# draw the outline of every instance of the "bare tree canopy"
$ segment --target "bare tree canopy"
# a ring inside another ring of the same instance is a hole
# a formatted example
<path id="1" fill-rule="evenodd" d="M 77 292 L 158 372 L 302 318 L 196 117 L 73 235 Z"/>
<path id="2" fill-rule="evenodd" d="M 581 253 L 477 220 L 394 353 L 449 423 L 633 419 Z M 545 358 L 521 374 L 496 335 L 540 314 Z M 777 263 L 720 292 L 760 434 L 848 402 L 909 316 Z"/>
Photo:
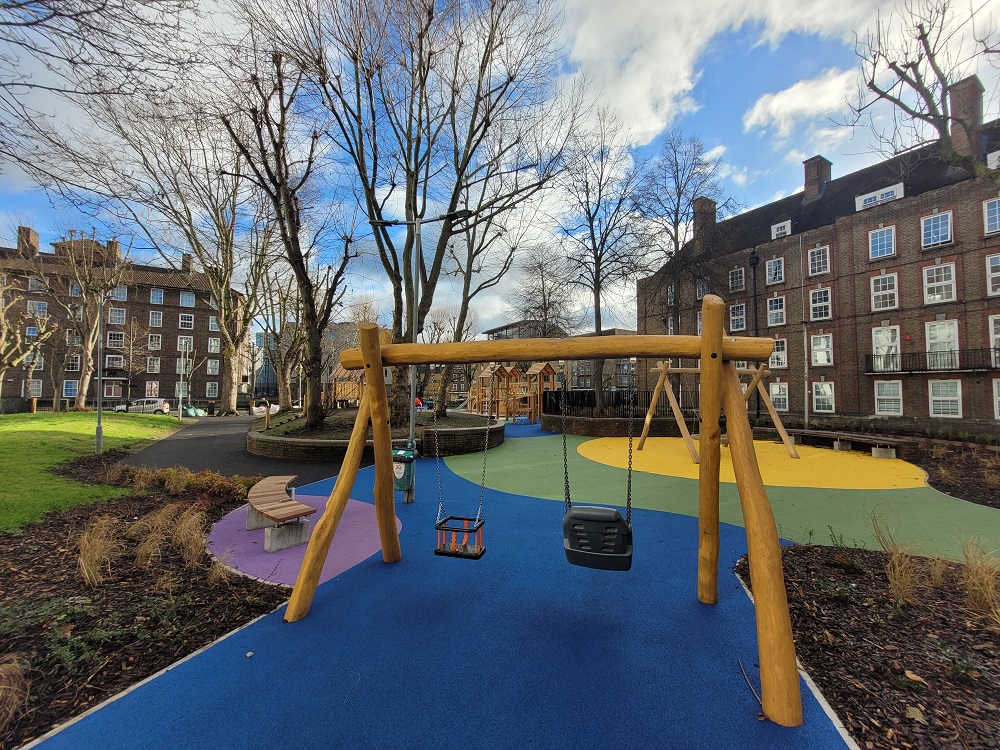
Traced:
<path id="1" fill-rule="evenodd" d="M 572 291 L 569 265 L 565 256 L 558 247 L 550 245 L 536 245 L 526 250 L 517 265 L 518 282 L 509 300 L 505 315 L 511 322 L 528 321 L 529 336 L 548 338 L 565 336 L 575 331 L 580 321 Z"/>

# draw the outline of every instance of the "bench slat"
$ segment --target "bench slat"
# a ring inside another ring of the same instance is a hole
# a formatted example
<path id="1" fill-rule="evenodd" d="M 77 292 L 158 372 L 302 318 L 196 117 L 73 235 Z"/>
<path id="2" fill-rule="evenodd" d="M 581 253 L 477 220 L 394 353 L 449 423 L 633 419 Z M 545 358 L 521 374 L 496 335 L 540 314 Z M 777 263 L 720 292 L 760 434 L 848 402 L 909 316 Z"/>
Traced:
<path id="1" fill-rule="evenodd" d="M 248 503 L 258 514 L 276 522 L 282 522 L 299 518 L 316 513 L 316 509 L 291 499 L 287 486 L 295 479 L 295 475 L 288 476 L 274 476 L 265 478 L 252 487 L 248 493 Z"/>

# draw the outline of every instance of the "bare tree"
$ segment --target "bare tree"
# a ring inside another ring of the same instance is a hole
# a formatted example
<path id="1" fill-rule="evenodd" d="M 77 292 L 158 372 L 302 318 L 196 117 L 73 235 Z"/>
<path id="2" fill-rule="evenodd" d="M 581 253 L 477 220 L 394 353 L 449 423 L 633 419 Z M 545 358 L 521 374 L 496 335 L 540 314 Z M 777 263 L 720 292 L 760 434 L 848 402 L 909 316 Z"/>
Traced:
<path id="1" fill-rule="evenodd" d="M 529 320 L 535 325 L 530 335 L 541 337 L 562 337 L 574 331 L 580 325 L 580 317 L 574 298 L 568 262 L 564 254 L 551 244 L 528 247 L 517 266 L 519 280 L 510 298 L 506 314 L 512 320 Z"/>
<path id="2" fill-rule="evenodd" d="M 298 290 L 294 278 L 287 274 L 267 273 L 260 301 L 261 323 L 264 330 L 265 340 L 263 355 L 275 374 L 279 404 L 284 410 L 292 406 L 291 384 L 295 371 L 300 365 L 306 340 L 305 331 L 301 319 L 302 307 L 299 302 Z"/>
<path id="3" fill-rule="evenodd" d="M 967 112 L 954 111 L 949 93 L 950 87 L 973 71 L 977 57 L 995 52 L 997 40 L 991 28 L 977 39 L 973 25 L 978 8 L 973 6 L 965 11 L 955 11 L 950 0 L 907 0 L 897 14 L 879 18 L 875 28 L 856 44 L 864 82 L 852 106 L 852 125 L 866 124 L 875 136 L 878 152 L 896 155 L 930 139 L 936 141 L 936 157 L 964 169 L 978 177 L 1000 182 L 1000 171 L 989 168 L 977 159 L 978 154 L 956 147 L 953 134 L 960 131 L 968 140 L 978 123 L 972 121 Z M 871 112 L 879 102 L 889 103 L 891 115 L 885 127 Z"/>
<path id="4" fill-rule="evenodd" d="M 238 82 L 240 94 L 230 110 L 222 115 L 221 119 L 234 144 L 249 168 L 249 178 L 269 200 L 276 237 L 294 276 L 302 309 L 301 326 L 304 342 L 302 363 L 306 384 L 304 404 L 306 429 L 318 429 L 323 423 L 321 374 L 323 366 L 322 332 L 329 321 L 333 309 L 345 292 L 345 272 L 352 256 L 353 227 L 338 232 L 339 252 L 327 253 L 324 244 L 332 231 L 327 219 L 317 209 L 324 202 L 316 185 L 320 173 L 319 138 L 320 121 L 303 109 L 307 102 L 303 92 L 304 76 L 279 53 L 264 54 L 253 44 L 247 70 Z"/>
<path id="5" fill-rule="evenodd" d="M 134 316 L 124 331 L 123 342 L 121 350 L 122 368 L 125 374 L 125 404 L 127 412 L 132 398 L 132 382 L 134 377 L 147 372 L 148 358 L 152 353 L 149 347 L 149 336 L 151 329 L 147 326 L 140 325 Z"/>
<path id="6" fill-rule="evenodd" d="M 24 298 L 18 286 L 5 276 L 0 276 L 0 392 L 7 371 L 27 362 L 27 377 L 29 384 L 43 344 L 57 333 L 58 329 L 54 317 L 47 314 L 39 317 L 26 308 Z"/>

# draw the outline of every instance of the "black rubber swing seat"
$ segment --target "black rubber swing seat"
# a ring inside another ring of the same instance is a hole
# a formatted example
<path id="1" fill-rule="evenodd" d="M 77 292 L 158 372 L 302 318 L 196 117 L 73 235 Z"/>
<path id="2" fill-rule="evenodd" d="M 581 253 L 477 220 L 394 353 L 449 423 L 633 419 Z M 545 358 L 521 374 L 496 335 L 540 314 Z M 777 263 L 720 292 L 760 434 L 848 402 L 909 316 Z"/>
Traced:
<path id="1" fill-rule="evenodd" d="M 574 565 L 603 570 L 626 571 L 631 569 L 633 548 L 631 524 L 624 519 L 616 509 L 599 506 L 573 506 L 566 513 L 563 520 L 564 546 L 568 562 Z"/>

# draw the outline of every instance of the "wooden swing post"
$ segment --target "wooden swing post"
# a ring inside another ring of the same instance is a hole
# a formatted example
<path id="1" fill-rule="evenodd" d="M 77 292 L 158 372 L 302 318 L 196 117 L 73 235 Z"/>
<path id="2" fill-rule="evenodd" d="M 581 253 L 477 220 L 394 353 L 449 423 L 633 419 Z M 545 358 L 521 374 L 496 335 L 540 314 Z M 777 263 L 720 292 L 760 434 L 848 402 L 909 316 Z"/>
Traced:
<path id="1" fill-rule="evenodd" d="M 649 432 L 653 416 L 658 400 L 660 393 L 664 390 L 664 385 L 667 375 L 667 366 L 664 362 L 660 361 L 655 369 L 659 369 L 659 376 L 651 396 L 649 408 L 645 417 L 643 429 L 637 445 L 637 450 L 642 450 Z"/>
<path id="2" fill-rule="evenodd" d="M 700 602 L 714 605 L 717 601 L 718 562 L 720 547 L 719 489 L 721 457 L 721 435 L 723 343 L 725 304 L 717 295 L 706 295 L 703 301 L 702 312 L 700 408 L 699 445 L 699 504 L 698 508 L 699 530 L 697 594 Z"/>
<path id="3" fill-rule="evenodd" d="M 745 526 L 751 582 L 755 604 L 763 713 L 771 720 L 783 726 L 800 726 L 803 720 L 800 687 L 781 559 L 780 542 L 773 514 L 761 476 L 756 456 L 741 385 L 734 367 L 730 365 L 724 368 L 722 393 L 726 415 L 730 449 Z M 704 399 L 705 385 L 703 378 L 702 393 Z"/>

